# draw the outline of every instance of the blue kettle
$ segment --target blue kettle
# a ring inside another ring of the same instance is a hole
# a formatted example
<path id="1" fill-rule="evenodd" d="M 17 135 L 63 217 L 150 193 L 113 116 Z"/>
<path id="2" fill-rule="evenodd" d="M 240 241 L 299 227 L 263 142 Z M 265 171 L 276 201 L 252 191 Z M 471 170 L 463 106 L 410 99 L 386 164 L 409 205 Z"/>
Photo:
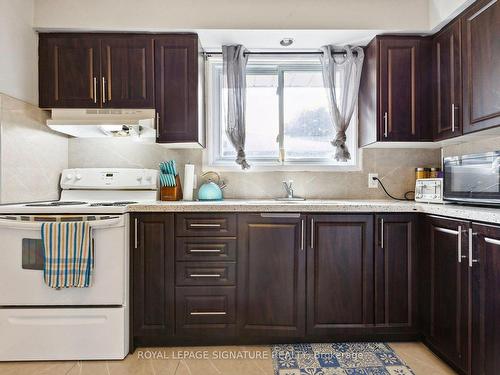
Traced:
<path id="1" fill-rule="evenodd" d="M 201 185 L 198 191 L 198 200 L 203 201 L 219 201 L 223 200 L 223 193 L 222 191 L 226 186 L 223 181 L 222 182 L 220 176 L 218 173 L 209 171 L 203 174 L 202 177 L 206 177 L 208 175 L 215 175 L 217 179 L 217 182 L 214 182 L 212 178 L 207 178 L 206 182 Z"/>

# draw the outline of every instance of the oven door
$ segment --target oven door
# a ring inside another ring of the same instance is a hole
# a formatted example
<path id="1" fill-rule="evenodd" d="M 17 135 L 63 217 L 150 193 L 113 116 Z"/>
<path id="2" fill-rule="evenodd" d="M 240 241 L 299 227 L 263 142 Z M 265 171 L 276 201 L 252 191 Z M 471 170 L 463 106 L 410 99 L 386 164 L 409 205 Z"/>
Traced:
<path id="1" fill-rule="evenodd" d="M 57 216 L 49 216 L 44 218 L 8 215 L 0 217 L 0 306 L 33 306 L 64 305 L 68 306 L 83 305 L 123 305 L 125 301 L 127 270 L 128 266 L 127 215 L 81 217 Z M 63 221 L 73 221 L 88 220 L 92 228 L 95 261 L 92 285 L 87 288 L 72 288 L 54 289 L 47 286 L 43 278 L 43 249 L 41 241 L 41 225 L 43 221 L 38 220 Z"/>
<path id="2" fill-rule="evenodd" d="M 482 154 L 470 155 L 455 157 L 448 157 L 444 159 L 444 198 L 448 200 L 485 204 L 500 205 L 500 151 Z"/>

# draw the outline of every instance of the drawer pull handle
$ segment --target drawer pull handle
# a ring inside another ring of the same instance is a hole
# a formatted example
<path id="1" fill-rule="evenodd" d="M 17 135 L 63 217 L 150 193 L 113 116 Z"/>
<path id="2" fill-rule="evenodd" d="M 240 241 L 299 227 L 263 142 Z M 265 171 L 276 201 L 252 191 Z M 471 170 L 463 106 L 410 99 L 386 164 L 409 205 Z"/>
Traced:
<path id="1" fill-rule="evenodd" d="M 190 227 L 217 227 L 217 228 L 221 227 L 221 224 L 217 223 L 192 223 L 191 222 Z"/>
<path id="2" fill-rule="evenodd" d="M 192 278 L 219 278 L 223 275 L 219 274 L 189 274 L 189 277 Z"/>
<path id="3" fill-rule="evenodd" d="M 190 312 L 190 315 L 193 316 L 202 316 L 219 315 L 226 315 L 227 313 L 223 311 L 215 311 L 213 312 Z"/>
<path id="4" fill-rule="evenodd" d="M 191 249 L 190 248 L 189 253 L 221 253 L 221 249 Z"/>

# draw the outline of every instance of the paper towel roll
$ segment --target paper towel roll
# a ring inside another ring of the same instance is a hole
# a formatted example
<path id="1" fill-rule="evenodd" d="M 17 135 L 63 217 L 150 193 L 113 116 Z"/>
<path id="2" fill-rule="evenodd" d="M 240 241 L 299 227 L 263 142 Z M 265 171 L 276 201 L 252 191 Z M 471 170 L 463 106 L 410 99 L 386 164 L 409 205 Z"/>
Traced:
<path id="1" fill-rule="evenodd" d="M 184 179 L 183 200 L 190 201 L 194 200 L 193 199 L 194 184 L 195 170 L 195 166 L 192 164 L 185 164 Z"/>

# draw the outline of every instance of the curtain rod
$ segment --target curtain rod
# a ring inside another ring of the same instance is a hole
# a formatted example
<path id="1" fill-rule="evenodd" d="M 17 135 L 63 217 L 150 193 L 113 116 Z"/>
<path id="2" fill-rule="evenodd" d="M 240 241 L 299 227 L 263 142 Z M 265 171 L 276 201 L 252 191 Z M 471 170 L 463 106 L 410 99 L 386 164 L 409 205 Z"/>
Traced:
<path id="1" fill-rule="evenodd" d="M 245 54 L 243 55 L 321 55 L 324 53 L 321 51 L 310 51 L 300 52 L 296 51 L 284 52 L 254 52 L 248 51 L 243 53 Z M 204 52 L 204 55 L 208 57 L 215 55 L 222 55 L 222 52 Z M 333 54 L 336 55 L 345 55 L 345 52 L 338 51 L 334 51 Z M 353 51 L 353 55 L 357 55 L 357 51 Z"/>

